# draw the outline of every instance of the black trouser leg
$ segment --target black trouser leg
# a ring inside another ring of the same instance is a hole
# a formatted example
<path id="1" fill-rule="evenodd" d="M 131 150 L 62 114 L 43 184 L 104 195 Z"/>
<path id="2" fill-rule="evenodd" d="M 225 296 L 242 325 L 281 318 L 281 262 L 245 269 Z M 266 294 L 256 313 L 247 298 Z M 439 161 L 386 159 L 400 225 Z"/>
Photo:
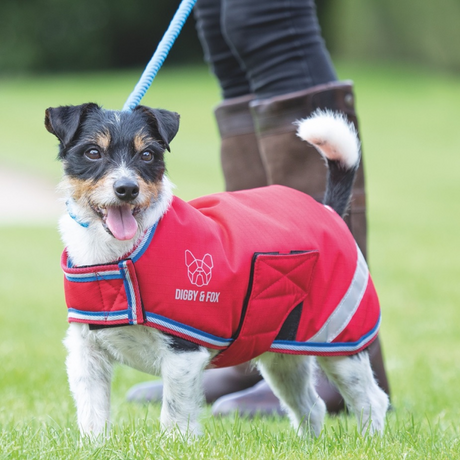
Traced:
<path id="1" fill-rule="evenodd" d="M 218 79 L 225 99 L 253 93 L 260 99 L 302 90 L 324 83 L 337 80 L 333 66 L 321 36 L 314 0 L 268 0 L 262 1 L 240 0 L 198 0 L 195 10 L 198 31 L 205 53 L 206 58 Z"/>
<path id="2" fill-rule="evenodd" d="M 230 48 L 222 33 L 221 24 L 222 0 L 197 0 L 194 12 L 198 34 L 203 50 L 205 59 L 218 79 L 222 92 L 223 99 L 229 99 L 247 95 L 252 92 L 244 70 Z"/>

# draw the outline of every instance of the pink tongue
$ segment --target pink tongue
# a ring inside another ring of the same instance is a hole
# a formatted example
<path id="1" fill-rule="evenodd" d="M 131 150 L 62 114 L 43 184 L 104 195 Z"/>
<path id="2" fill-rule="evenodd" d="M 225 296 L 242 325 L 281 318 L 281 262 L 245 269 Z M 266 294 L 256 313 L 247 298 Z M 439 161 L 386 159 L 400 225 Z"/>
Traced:
<path id="1" fill-rule="evenodd" d="M 129 205 L 124 205 L 122 206 L 111 206 L 107 208 L 107 215 L 106 224 L 115 238 L 119 240 L 130 240 L 135 236 L 138 226 L 137 222 L 133 216 Z"/>

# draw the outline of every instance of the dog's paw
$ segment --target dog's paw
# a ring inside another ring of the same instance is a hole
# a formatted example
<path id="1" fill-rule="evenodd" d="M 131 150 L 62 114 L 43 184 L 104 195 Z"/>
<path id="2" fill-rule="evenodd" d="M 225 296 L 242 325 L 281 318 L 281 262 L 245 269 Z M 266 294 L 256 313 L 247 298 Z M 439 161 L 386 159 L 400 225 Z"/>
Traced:
<path id="1" fill-rule="evenodd" d="M 188 424 L 182 427 L 176 424 L 172 424 L 168 426 L 164 426 L 162 423 L 163 432 L 164 436 L 175 441 L 179 441 L 184 442 L 189 444 L 194 442 L 199 439 L 202 435 L 201 428 L 199 424 Z"/>
<path id="2" fill-rule="evenodd" d="M 80 430 L 80 435 L 79 446 L 83 448 L 90 446 L 102 447 L 106 442 L 109 437 L 109 432 L 107 431 L 102 432 L 98 433 L 90 431 L 89 432 Z"/>

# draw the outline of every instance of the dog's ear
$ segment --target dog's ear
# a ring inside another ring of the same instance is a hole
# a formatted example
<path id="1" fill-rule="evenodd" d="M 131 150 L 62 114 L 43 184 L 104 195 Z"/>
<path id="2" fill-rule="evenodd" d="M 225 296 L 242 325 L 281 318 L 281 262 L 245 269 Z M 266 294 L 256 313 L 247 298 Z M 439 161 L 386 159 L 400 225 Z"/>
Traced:
<path id="1" fill-rule="evenodd" d="M 187 267 L 189 267 L 192 263 L 196 261 L 196 259 L 192 253 L 188 250 L 186 250 L 185 253 L 185 262 Z"/>
<path id="2" fill-rule="evenodd" d="M 144 106 L 137 106 L 134 110 L 139 110 L 148 116 L 149 124 L 151 127 L 155 129 L 163 142 L 166 149 L 170 151 L 169 144 L 178 132 L 180 115 L 178 113 L 169 111 L 162 109 L 154 109 Z"/>
<path id="3" fill-rule="evenodd" d="M 211 255 L 207 253 L 203 258 L 203 263 L 208 266 L 208 267 L 212 269 L 213 267 L 213 262 L 212 257 Z"/>
<path id="4" fill-rule="evenodd" d="M 60 141 L 63 148 L 66 148 L 76 135 L 78 129 L 86 115 L 91 111 L 95 109 L 99 109 L 99 105 L 92 103 L 88 103 L 77 106 L 62 106 L 55 108 L 48 108 L 45 112 L 45 126 L 48 131 L 56 136 Z"/>

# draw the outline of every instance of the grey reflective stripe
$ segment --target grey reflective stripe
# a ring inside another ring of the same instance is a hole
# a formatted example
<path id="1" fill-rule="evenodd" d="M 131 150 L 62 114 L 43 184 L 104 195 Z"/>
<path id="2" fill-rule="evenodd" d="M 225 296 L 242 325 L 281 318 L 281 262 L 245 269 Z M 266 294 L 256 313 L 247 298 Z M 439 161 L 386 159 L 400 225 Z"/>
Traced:
<path id="1" fill-rule="evenodd" d="M 367 287 L 369 276 L 368 266 L 358 246 L 356 246 L 358 255 L 357 266 L 352 280 L 346 293 L 338 305 L 320 330 L 313 336 L 306 341 L 309 342 L 330 343 L 346 328 L 360 304 Z"/>

